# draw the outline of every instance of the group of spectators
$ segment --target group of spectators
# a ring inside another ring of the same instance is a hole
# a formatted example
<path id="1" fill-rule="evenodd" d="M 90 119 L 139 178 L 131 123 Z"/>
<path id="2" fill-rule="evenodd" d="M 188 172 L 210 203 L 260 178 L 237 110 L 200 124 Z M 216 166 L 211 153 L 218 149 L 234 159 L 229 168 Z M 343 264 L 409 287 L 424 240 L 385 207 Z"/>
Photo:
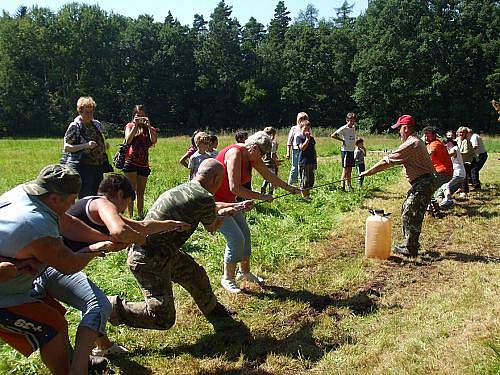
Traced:
<path id="1" fill-rule="evenodd" d="M 217 301 L 205 269 L 181 248 L 201 222 L 209 232 L 220 231 L 225 238 L 224 271 L 220 284 L 229 293 L 240 293 L 240 282 L 262 283 L 263 279 L 251 271 L 251 234 L 244 212 L 252 209 L 254 200 L 273 201 L 273 188 L 281 188 L 309 199 L 309 190 L 314 184 L 314 172 L 318 166 L 315 144 L 308 115 L 302 111 L 297 117 L 297 125 L 291 129 L 287 145 L 287 157 L 293 160 L 288 183 L 278 177 L 276 130 L 270 126 L 249 136 L 245 131 L 236 132 L 235 143 L 217 151 L 218 137 L 199 131 L 192 138 L 192 146 L 179 161 L 190 170 L 189 181 L 166 191 L 158 197 L 143 220 L 132 220 L 135 201 L 139 216 L 143 216 L 144 192 L 149 174 L 148 149 L 157 142 L 157 131 L 150 123 L 143 106 L 138 105 L 133 108 L 131 121 L 125 126 L 125 142 L 128 147 L 122 174 L 106 174 L 110 160 L 103 126 L 92 117 L 96 105 L 91 97 L 82 97 L 77 102 L 78 115 L 69 126 L 64 138 L 64 153 L 60 164 L 50 165 L 42 169 L 36 179 L 0 195 L 0 338 L 26 356 L 39 349 L 42 360 L 53 374 L 87 374 L 89 369 L 105 368 L 105 355 L 126 353 L 128 348 L 108 340 L 105 323 L 148 329 L 168 329 L 176 322 L 172 282 L 178 283 L 189 292 L 205 317 L 218 329 L 233 321 L 231 311 Z M 468 128 L 460 128 L 456 140 L 452 134 L 442 143 L 436 139 L 436 131 L 430 127 L 423 130 L 427 146 L 416 136 L 414 119 L 406 114 L 392 127 L 399 129 L 404 144 L 365 172 L 364 163 L 366 150 L 354 133 L 355 115 L 349 112 L 345 125 L 331 135 L 342 142 L 342 189 L 351 189 L 351 171 L 357 160 L 360 178 L 401 163 L 412 186 L 403 205 L 403 230 L 405 242 L 393 250 L 408 257 L 418 254 L 420 229 L 424 213 L 437 187 L 441 185 L 442 206 L 446 206 L 459 185 L 465 193 L 468 174 L 475 188 L 480 188 L 479 172 L 487 157 L 480 137 L 468 137 Z M 125 301 L 119 296 L 108 296 L 81 271 L 93 259 L 128 247 L 127 263 L 143 292 L 144 300 L 136 302 Z M 80 310 L 81 318 L 74 345 L 70 346 L 65 310 L 61 302 Z M 257 171 L 265 180 L 259 192 L 251 189 L 252 170 Z M 300 188 L 294 187 L 300 173 Z M 122 216 L 128 208 L 129 218 Z"/>

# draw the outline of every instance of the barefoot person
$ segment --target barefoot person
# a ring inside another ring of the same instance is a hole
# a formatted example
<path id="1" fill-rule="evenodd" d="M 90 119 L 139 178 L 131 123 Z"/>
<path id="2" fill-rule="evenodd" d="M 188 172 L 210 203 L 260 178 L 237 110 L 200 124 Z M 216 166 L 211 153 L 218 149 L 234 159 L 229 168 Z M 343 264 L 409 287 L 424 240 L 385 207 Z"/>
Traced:
<path id="1" fill-rule="evenodd" d="M 60 165 L 50 165 L 42 169 L 36 180 L 17 187 L 0 196 L 0 256 L 14 259 L 14 263 L 29 260 L 34 261 L 30 265 L 18 266 L 29 272 L 17 272 L 0 283 L 0 338 L 26 356 L 39 349 L 42 361 L 53 374 L 87 374 L 90 351 L 96 338 L 105 332 L 106 322 L 111 311 L 111 305 L 103 292 L 80 271 L 94 258 L 118 247 L 108 240 L 112 237 L 94 230 L 65 212 L 74 203 L 81 186 L 81 178 L 73 168 Z M 69 352 L 67 323 L 64 317 L 65 309 L 54 300 L 62 301 L 82 312 L 82 317 L 76 334 L 75 347 L 71 362 Z M 76 240 L 89 240 L 95 242 L 76 254 L 66 247 L 61 238 L 61 234 Z"/>
<path id="2" fill-rule="evenodd" d="M 403 171 L 405 176 L 411 185 L 402 206 L 402 226 L 404 241 L 402 244 L 394 246 L 393 252 L 399 254 L 410 257 L 416 257 L 420 248 L 419 239 L 423 220 L 427 207 L 436 188 L 436 178 L 434 174 L 434 168 L 424 143 L 416 134 L 414 119 L 409 115 L 403 115 L 398 119 L 397 123 L 391 126 L 392 129 L 399 129 L 401 139 L 403 142 L 399 148 L 385 157 L 366 171 L 361 173 L 359 177 L 366 177 L 387 169 L 397 165 L 403 165 Z"/>

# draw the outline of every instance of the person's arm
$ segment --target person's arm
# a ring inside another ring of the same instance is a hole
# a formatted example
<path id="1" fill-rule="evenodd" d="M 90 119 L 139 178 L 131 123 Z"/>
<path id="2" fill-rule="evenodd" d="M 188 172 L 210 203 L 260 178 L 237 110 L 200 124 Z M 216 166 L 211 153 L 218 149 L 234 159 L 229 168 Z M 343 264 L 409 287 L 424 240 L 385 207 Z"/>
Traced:
<path id="1" fill-rule="evenodd" d="M 264 195 L 253 191 L 244 187 L 241 183 L 241 166 L 242 160 L 241 151 L 235 148 L 229 150 L 225 155 L 225 161 L 226 165 L 230 191 L 235 195 L 243 198 L 250 199 L 263 199 Z M 258 160 L 261 162 L 263 161 L 260 159 Z"/>
<path id="2" fill-rule="evenodd" d="M 305 151 L 309 145 L 311 137 L 306 137 L 306 138 L 303 143 L 302 141 L 299 145 L 298 143 L 299 148 L 301 151 Z"/>
<path id="3" fill-rule="evenodd" d="M 150 140 L 153 146 L 154 145 L 157 143 L 157 130 L 153 127 L 151 125 L 148 118 L 147 123 L 149 134 Z"/>
<path id="4" fill-rule="evenodd" d="M 366 177 L 377 173 L 390 168 L 392 166 L 384 159 L 382 159 L 366 171 L 359 174 L 359 177 Z"/>
<path id="5" fill-rule="evenodd" d="M 179 163 L 185 167 L 188 168 L 188 163 L 190 156 L 190 152 L 188 151 L 179 159 Z"/>
<path id="6" fill-rule="evenodd" d="M 92 244 L 75 253 L 65 246 L 61 238 L 49 237 L 44 237 L 33 241 L 20 251 L 16 256 L 21 259 L 34 257 L 37 261 L 53 267 L 59 271 L 66 274 L 72 274 L 81 271 L 94 257 L 102 256 L 108 251 L 113 251 L 124 245 L 119 246 L 108 241 Z"/>
<path id="7" fill-rule="evenodd" d="M 362 150 L 364 156 L 368 155 L 367 154 L 367 149 L 363 146 L 359 148 Z"/>
<path id="8" fill-rule="evenodd" d="M 287 140 L 287 145 L 286 158 L 289 159 L 292 151 L 294 134 L 294 127 L 292 127 L 289 132 Z"/>
<path id="9" fill-rule="evenodd" d="M 67 238 L 74 241 L 90 243 L 105 241 L 111 240 L 111 237 L 89 226 L 77 218 L 71 215 L 64 213 L 59 220 L 59 228 L 62 235 Z"/>
<path id="10" fill-rule="evenodd" d="M 137 124 L 135 118 L 131 126 L 127 125 L 125 129 L 125 141 L 127 144 L 131 144 L 138 131 L 139 125 Z"/>
<path id="11" fill-rule="evenodd" d="M 457 152 L 454 146 L 453 148 L 449 149 L 448 152 L 449 156 L 451 157 L 455 157 L 457 156 Z"/>
<path id="12" fill-rule="evenodd" d="M 344 140 L 341 136 L 340 138 L 339 131 L 341 129 L 339 129 L 337 130 L 330 135 L 330 137 L 337 140 L 342 142 L 344 145 Z"/>
<path id="13" fill-rule="evenodd" d="M 78 132 L 76 123 L 69 124 L 69 126 L 65 134 L 64 139 L 64 152 L 72 153 L 77 152 L 88 149 L 91 149 L 97 146 L 97 143 L 94 141 L 85 142 L 81 144 L 78 144 L 80 141 L 77 136 Z"/>
<path id="14" fill-rule="evenodd" d="M 191 229 L 192 225 L 188 223 L 182 221 L 172 220 L 149 220 L 137 221 L 122 217 L 121 218 L 124 222 L 134 230 L 146 236 L 164 232 L 173 231 L 185 231 Z"/>
<path id="15" fill-rule="evenodd" d="M 256 160 L 252 166 L 260 173 L 263 178 L 269 182 L 274 186 L 279 187 L 293 194 L 300 194 L 301 190 L 295 187 L 288 184 L 282 180 L 276 175 L 269 170 L 261 159 Z M 251 197 L 246 197 L 242 196 L 245 198 L 249 198 Z M 261 197 L 257 199 L 262 199 Z"/>
<path id="16" fill-rule="evenodd" d="M 130 244 L 131 243 L 144 244 L 146 240 L 146 236 L 143 234 L 135 230 L 127 224 L 119 214 L 115 205 L 106 199 L 97 199 L 90 203 L 96 208 L 100 218 L 108 230 L 113 241 Z"/>
<path id="17" fill-rule="evenodd" d="M 0 282 L 3 282 L 11 279 L 17 276 L 18 275 L 18 271 L 16 265 L 11 261 L 1 261 L 0 264 Z"/>

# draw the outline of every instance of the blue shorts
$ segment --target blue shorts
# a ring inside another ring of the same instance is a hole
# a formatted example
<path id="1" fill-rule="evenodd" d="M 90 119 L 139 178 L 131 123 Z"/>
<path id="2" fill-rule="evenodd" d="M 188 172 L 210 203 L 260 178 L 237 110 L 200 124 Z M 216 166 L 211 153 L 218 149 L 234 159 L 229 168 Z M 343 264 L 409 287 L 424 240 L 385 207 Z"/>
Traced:
<path id="1" fill-rule="evenodd" d="M 341 151 L 341 155 L 342 167 L 345 168 L 351 168 L 355 166 L 354 151 Z"/>

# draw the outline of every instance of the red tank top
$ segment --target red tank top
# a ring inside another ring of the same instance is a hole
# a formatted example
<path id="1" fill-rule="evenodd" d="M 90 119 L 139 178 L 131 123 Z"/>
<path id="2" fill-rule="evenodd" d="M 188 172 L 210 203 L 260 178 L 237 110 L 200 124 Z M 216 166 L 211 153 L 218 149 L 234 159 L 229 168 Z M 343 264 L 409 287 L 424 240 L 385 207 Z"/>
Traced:
<path id="1" fill-rule="evenodd" d="M 224 165 L 224 178 L 222 183 L 219 189 L 215 194 L 215 200 L 221 202 L 233 203 L 236 202 L 236 197 L 230 190 L 228 177 L 227 168 L 225 160 L 225 155 L 227 151 L 231 149 L 236 148 L 242 152 L 241 166 L 241 179 L 240 183 L 243 185 L 251 181 L 251 173 L 253 165 L 246 154 L 241 151 L 245 148 L 244 147 L 236 144 L 228 146 L 221 150 L 216 158 L 220 162 Z"/>

